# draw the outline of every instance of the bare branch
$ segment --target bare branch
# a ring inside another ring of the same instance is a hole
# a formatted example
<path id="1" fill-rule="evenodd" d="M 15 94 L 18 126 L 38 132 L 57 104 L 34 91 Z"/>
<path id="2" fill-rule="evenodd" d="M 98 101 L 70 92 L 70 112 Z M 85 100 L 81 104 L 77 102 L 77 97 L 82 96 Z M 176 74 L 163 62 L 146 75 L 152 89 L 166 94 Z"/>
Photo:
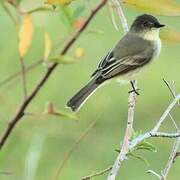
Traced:
<path id="1" fill-rule="evenodd" d="M 179 130 L 180 132 L 180 130 L 174 118 L 172 116 L 170 112 L 169 115 L 169 116 L 175 127 L 178 133 Z"/>
<path id="2" fill-rule="evenodd" d="M 180 98 L 180 93 L 170 104 L 167 108 L 163 114 L 160 119 L 155 126 L 151 131 L 144 134 L 140 135 L 136 138 L 129 142 L 130 139 L 128 139 L 128 143 L 127 144 L 127 139 L 124 140 L 126 144 L 123 146 L 122 147 L 121 151 L 116 160 L 115 164 L 114 164 L 112 169 L 108 177 L 109 179 L 107 180 L 114 180 L 116 177 L 117 173 L 123 162 L 127 157 L 126 157 L 128 152 L 132 150 L 140 143 L 149 138 L 154 137 L 174 138 L 176 138 L 180 136 L 180 133 L 171 133 L 157 132 L 164 121 L 172 109 L 176 104 Z M 125 139 L 128 133 L 129 133 L 129 129 L 128 128 L 129 124 L 127 122 L 127 128 L 125 137 Z M 134 107 L 133 105 L 131 108 Z M 114 172 L 113 170 L 114 167 Z"/>
<path id="3" fill-rule="evenodd" d="M 180 147 L 180 137 L 176 139 L 173 145 L 168 161 L 164 169 L 162 170 L 160 179 L 162 180 L 166 180 L 170 170 L 173 164 L 174 163 L 177 156 L 179 145 Z M 173 86 L 174 88 L 172 88 L 168 82 L 164 79 L 163 80 L 167 86 L 173 97 L 177 96 L 176 95 L 175 88 L 174 83 Z M 169 111 L 169 115 L 171 119 L 175 125 L 176 128 L 178 133 L 180 133 L 179 127 L 177 125 L 175 121 L 171 115 Z M 180 107 L 179 99 L 177 102 L 179 106 Z"/>
<path id="4" fill-rule="evenodd" d="M 47 81 L 52 73 L 56 68 L 58 64 L 56 63 L 55 63 L 51 66 L 50 66 L 46 73 L 44 75 L 31 93 L 27 98 L 21 105 L 19 109 L 16 114 L 10 122 L 9 125 L 2 136 L 2 137 L 0 140 L 0 148 L 1 150 L 4 145 L 9 136 L 16 125 L 24 115 L 26 109 L 35 97 L 42 87 Z M 99 11 L 101 9 L 102 9 L 107 2 L 107 0 L 102 0 L 97 6 L 91 13 L 83 25 L 70 40 L 65 46 L 60 55 L 63 55 L 67 53 L 68 51 L 76 41 L 89 24 L 90 22 Z"/>
<path id="5" fill-rule="evenodd" d="M 168 81 L 163 78 L 164 83 L 165 83 L 173 97 L 175 98 L 176 96 L 175 88 L 176 87 L 172 88 Z M 178 105 L 180 108 L 180 102 L 178 100 Z"/>
<path id="6" fill-rule="evenodd" d="M 122 5 L 121 4 L 121 0 L 113 0 L 114 5 L 117 9 L 117 12 L 119 16 L 123 29 L 125 33 L 129 31 L 129 29 L 128 25 L 127 20 L 123 12 Z"/>
<path id="7" fill-rule="evenodd" d="M 174 160 L 176 156 L 176 154 L 180 145 L 180 137 L 176 139 L 173 146 L 172 150 L 170 154 L 168 162 L 165 168 L 164 169 L 161 174 L 161 180 L 166 180 L 169 172 L 174 162 Z"/>
<path id="8" fill-rule="evenodd" d="M 179 100 L 180 98 L 180 94 L 178 95 L 177 95 L 173 101 L 168 107 L 161 117 L 157 124 L 156 125 L 153 129 L 152 132 L 157 132 L 160 127 L 170 112 L 175 105 Z"/>
<path id="9" fill-rule="evenodd" d="M 28 95 L 27 92 L 27 88 L 26 73 L 26 69 L 24 61 L 24 59 L 20 58 L 21 68 L 22 82 L 24 97 L 25 101 Z"/>
<path id="10" fill-rule="evenodd" d="M 129 152 L 133 150 L 136 146 L 145 140 L 151 138 L 155 137 L 158 138 L 156 137 L 163 138 L 175 138 L 180 137 L 180 133 L 172 133 L 158 132 L 154 133 L 156 132 L 147 132 L 147 133 L 140 135 L 131 142 L 128 148 L 128 152 L 123 156 L 122 155 L 120 160 L 123 161 L 119 163 L 121 163 L 127 158 L 126 156 L 128 153 Z M 83 177 L 82 180 L 87 180 L 92 178 L 98 176 L 105 174 L 105 173 L 111 171 L 113 167 L 112 166 L 107 168 L 103 170 L 102 170 L 90 175 Z M 151 170 L 150 170 L 146 172 L 151 173 L 153 174 Z"/>
<path id="11" fill-rule="evenodd" d="M 119 32 L 119 28 L 118 28 L 114 14 L 113 8 L 111 4 L 108 2 L 107 7 L 108 7 L 108 11 L 110 15 L 112 22 L 113 25 L 117 32 L 118 30 Z"/>

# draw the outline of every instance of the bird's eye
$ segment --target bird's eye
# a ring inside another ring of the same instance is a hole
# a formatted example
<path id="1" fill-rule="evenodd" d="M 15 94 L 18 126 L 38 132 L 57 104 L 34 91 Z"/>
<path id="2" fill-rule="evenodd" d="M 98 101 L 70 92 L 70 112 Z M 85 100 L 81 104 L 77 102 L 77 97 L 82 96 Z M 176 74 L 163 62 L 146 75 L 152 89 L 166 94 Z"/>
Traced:
<path id="1" fill-rule="evenodd" d="M 148 22 L 144 22 L 142 25 L 143 27 L 147 27 L 148 26 Z"/>

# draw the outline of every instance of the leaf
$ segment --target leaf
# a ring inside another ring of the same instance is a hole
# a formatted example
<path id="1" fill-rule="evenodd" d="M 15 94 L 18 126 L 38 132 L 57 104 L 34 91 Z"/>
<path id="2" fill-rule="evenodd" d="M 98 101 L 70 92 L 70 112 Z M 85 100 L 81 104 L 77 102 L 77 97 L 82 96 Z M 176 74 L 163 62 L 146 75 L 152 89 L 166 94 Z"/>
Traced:
<path id="1" fill-rule="evenodd" d="M 56 110 L 57 111 L 53 114 L 55 115 L 67 118 L 71 119 L 78 120 L 78 117 L 73 113 L 66 112 L 59 110 L 58 111 Z"/>
<path id="2" fill-rule="evenodd" d="M 123 0 L 123 2 L 128 4 L 138 9 L 159 15 L 172 16 L 179 16 L 180 14 L 180 4 L 176 3 L 175 0 Z"/>
<path id="3" fill-rule="evenodd" d="M 61 16 L 63 23 L 69 28 L 73 28 L 73 26 L 75 19 L 73 15 L 73 13 L 70 7 L 64 6 L 60 6 Z"/>
<path id="4" fill-rule="evenodd" d="M 126 155 L 129 156 L 130 156 L 140 160 L 143 162 L 148 166 L 149 166 L 149 162 L 143 157 L 139 155 L 134 154 L 134 153 L 131 152 Z"/>
<path id="5" fill-rule="evenodd" d="M 21 58 L 24 58 L 28 51 L 32 43 L 32 39 L 34 31 L 34 28 L 32 20 L 32 16 L 30 14 L 26 14 L 25 16 L 24 14 L 23 22 L 19 32 L 19 51 Z"/>
<path id="6" fill-rule="evenodd" d="M 162 42 L 169 43 L 180 43 L 180 32 L 177 31 L 171 28 L 164 28 L 162 29 L 161 29 L 160 33 L 160 37 L 162 41 Z"/>
<path id="7" fill-rule="evenodd" d="M 44 59 L 45 61 L 48 60 L 49 56 L 51 52 L 52 46 L 52 41 L 48 32 L 46 31 L 45 30 L 44 37 L 45 46 L 44 55 Z"/>
<path id="8" fill-rule="evenodd" d="M 79 59 L 85 56 L 85 52 L 84 48 L 78 47 L 80 48 L 76 48 L 75 53 L 75 58 Z"/>
<path id="9" fill-rule="evenodd" d="M 144 140 L 144 141 L 136 145 L 132 151 L 130 152 L 137 150 L 147 150 L 151 152 L 157 152 L 157 150 L 156 146 L 155 146 L 151 143 L 150 143 L 146 140 Z M 131 141 L 134 139 L 139 137 L 142 136 L 142 133 L 137 131 L 133 131 L 131 139 Z"/>
<path id="10" fill-rule="evenodd" d="M 152 144 L 146 141 L 143 141 L 143 142 L 137 145 L 135 149 L 137 150 L 141 150 L 139 149 L 143 150 L 147 150 L 151 152 L 157 152 L 157 150 L 156 146 L 155 146 Z"/>
<path id="11" fill-rule="evenodd" d="M 70 4 L 73 0 L 46 0 L 45 3 L 48 4 L 57 4 L 66 5 Z"/>
<path id="12" fill-rule="evenodd" d="M 51 62 L 63 64 L 71 64 L 76 62 L 77 60 L 72 57 L 65 55 L 61 55 L 56 57 L 55 57 L 49 60 L 51 61 Z"/>
<path id="13" fill-rule="evenodd" d="M 28 11 L 28 15 L 29 14 L 40 12 L 47 12 L 47 11 L 51 12 L 55 12 L 54 9 L 46 7 L 39 7 L 37 8 L 36 8 L 32 10 Z"/>
<path id="14" fill-rule="evenodd" d="M 78 120 L 77 116 L 75 115 L 77 114 L 61 111 L 62 110 L 57 110 L 52 102 L 48 102 L 45 107 L 45 111 L 42 113 L 50 115 L 59 116 L 71 119 Z"/>
<path id="15" fill-rule="evenodd" d="M 161 176 L 159 174 L 152 170 L 148 170 L 147 173 L 152 174 L 160 179 L 161 179 Z"/>

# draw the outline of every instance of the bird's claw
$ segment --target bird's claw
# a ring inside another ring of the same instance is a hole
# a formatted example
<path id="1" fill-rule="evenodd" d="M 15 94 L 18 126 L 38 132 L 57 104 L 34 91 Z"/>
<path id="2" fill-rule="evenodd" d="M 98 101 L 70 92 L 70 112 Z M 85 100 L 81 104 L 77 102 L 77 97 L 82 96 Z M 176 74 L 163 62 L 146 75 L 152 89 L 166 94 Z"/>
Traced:
<path id="1" fill-rule="evenodd" d="M 136 95 L 140 95 L 139 91 L 138 93 L 139 89 L 133 89 L 127 93 L 129 93 L 129 94 L 134 92 Z"/>

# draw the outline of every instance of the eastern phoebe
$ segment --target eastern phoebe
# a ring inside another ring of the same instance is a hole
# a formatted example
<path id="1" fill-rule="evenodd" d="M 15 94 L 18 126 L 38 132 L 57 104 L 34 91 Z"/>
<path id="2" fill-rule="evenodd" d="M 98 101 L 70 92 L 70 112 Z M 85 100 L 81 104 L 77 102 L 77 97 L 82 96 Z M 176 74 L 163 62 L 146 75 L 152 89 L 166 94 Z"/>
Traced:
<path id="1" fill-rule="evenodd" d="M 101 85 L 108 80 L 109 80 L 118 76 L 122 77 L 124 75 L 130 75 L 138 71 L 148 64 L 156 57 L 160 54 L 161 48 L 161 41 L 159 37 L 159 32 L 160 28 L 164 27 L 165 25 L 160 24 L 160 22 L 154 17 L 152 15 L 144 14 L 145 15 L 138 16 L 133 23 L 129 31 L 117 44 L 112 51 L 108 52 L 108 54 L 102 59 L 94 73 L 92 74 L 92 78 L 88 84 L 84 87 L 68 101 L 67 106 L 70 107 L 73 111 L 77 111 L 93 92 Z M 131 84 L 133 88 L 133 91 L 137 92 L 131 80 Z"/>

